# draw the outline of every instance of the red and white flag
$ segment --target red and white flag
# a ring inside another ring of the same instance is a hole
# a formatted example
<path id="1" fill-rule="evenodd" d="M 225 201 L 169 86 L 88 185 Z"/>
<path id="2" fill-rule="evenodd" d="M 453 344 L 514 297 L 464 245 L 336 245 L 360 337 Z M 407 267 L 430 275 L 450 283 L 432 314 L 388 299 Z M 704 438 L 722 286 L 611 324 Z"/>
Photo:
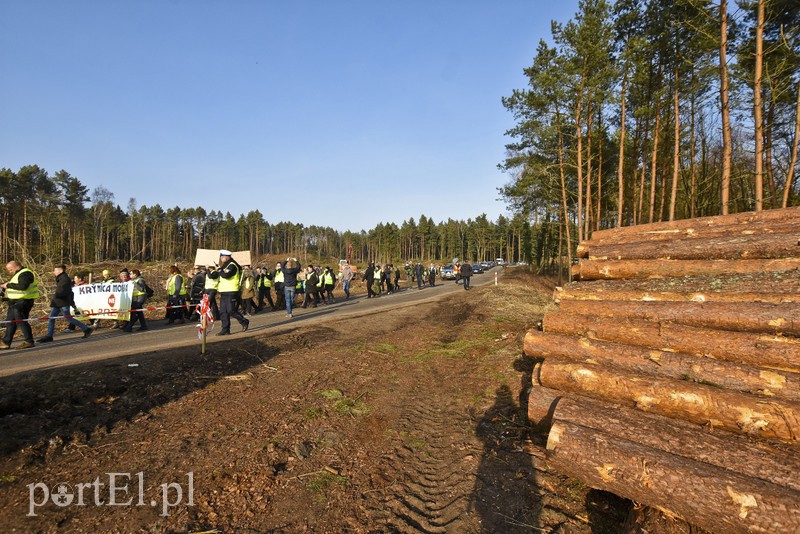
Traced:
<path id="1" fill-rule="evenodd" d="M 200 317 L 200 321 L 198 324 L 198 338 L 202 339 L 204 331 L 204 323 L 206 330 L 206 336 L 213 329 L 214 321 L 213 313 L 212 313 L 209 302 L 208 295 L 204 294 L 201 302 L 196 305 L 196 310 Z M 206 321 L 202 321 L 204 317 Z"/>

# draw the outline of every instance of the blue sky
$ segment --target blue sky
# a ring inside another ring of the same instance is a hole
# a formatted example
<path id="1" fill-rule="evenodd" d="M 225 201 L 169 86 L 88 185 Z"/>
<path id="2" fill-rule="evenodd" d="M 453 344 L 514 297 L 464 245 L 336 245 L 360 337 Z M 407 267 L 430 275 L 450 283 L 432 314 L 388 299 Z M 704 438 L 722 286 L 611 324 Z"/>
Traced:
<path id="1" fill-rule="evenodd" d="M 539 39 L 550 39 L 550 20 L 568 21 L 577 10 L 577 1 L 234 1 L 0 0 L 0 166 L 14 170 L 35 162 L 52 174 L 64 168 L 90 188 L 107 187 L 124 210 L 132 196 L 138 204 L 203 208 L 241 214 L 257 208 L 269 222 L 287 221 L 356 231 L 425 214 L 437 220 L 474 218 L 484 212 L 493 220 L 506 209 L 495 190 L 509 179 L 495 167 L 504 159 L 505 131 L 514 124 L 500 99 L 526 84 L 522 69 L 530 65 Z"/>

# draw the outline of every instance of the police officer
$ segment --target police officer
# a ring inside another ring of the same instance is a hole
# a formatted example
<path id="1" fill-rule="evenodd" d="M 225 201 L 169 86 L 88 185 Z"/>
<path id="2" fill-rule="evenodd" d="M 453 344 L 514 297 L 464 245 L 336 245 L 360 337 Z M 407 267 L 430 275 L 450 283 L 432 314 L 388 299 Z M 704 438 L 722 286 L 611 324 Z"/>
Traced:
<path id="1" fill-rule="evenodd" d="M 220 269 L 208 275 L 219 279 L 218 291 L 220 296 L 220 314 L 222 325 L 222 329 L 216 336 L 226 335 L 230 335 L 230 318 L 235 317 L 242 327 L 243 332 L 247 331 L 250 323 L 248 319 L 244 318 L 238 310 L 238 301 L 240 290 L 240 282 L 242 274 L 242 268 L 232 257 L 232 252 L 224 249 L 220 251 Z"/>
<path id="2" fill-rule="evenodd" d="M 6 268 L 13 277 L 6 283 L 0 284 L 5 291 L 5 296 L 8 300 L 8 308 L 6 320 L 11 322 L 6 325 L 5 335 L 0 345 L 0 349 L 10 349 L 12 340 L 18 326 L 23 334 L 24 340 L 16 349 L 32 348 L 34 344 L 32 329 L 27 320 L 35 300 L 39 295 L 38 282 L 35 273 L 22 265 L 16 260 L 11 260 L 6 264 Z"/>

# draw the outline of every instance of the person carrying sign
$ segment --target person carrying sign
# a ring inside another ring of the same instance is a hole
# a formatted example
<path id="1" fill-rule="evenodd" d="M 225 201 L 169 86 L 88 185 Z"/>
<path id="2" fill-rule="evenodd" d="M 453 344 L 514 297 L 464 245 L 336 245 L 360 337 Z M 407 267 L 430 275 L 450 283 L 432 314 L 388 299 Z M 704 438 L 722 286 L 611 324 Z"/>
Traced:
<path id="1" fill-rule="evenodd" d="M 86 338 L 91 335 L 92 329 L 87 325 L 71 316 L 71 308 L 77 312 L 75 305 L 74 294 L 72 290 L 73 282 L 67 274 L 65 265 L 61 264 L 54 267 L 53 271 L 55 276 L 56 288 L 50 303 L 51 307 L 46 335 L 36 340 L 40 343 L 52 342 L 55 329 L 56 318 L 60 315 L 67 316 L 69 325 L 79 328 L 83 331 L 83 337 Z"/>
<path id="2" fill-rule="evenodd" d="M 146 300 L 154 294 L 153 290 L 149 287 L 138 269 L 132 269 L 130 272 L 131 280 L 133 284 L 131 310 L 131 318 L 122 329 L 124 332 L 131 332 L 134 325 L 139 321 L 141 326 L 138 331 L 146 331 L 148 328 L 143 310 Z"/>
<path id="3" fill-rule="evenodd" d="M 34 272 L 23 266 L 16 260 L 11 260 L 6 264 L 6 268 L 12 277 L 9 281 L 0 285 L 5 291 L 5 297 L 8 301 L 8 308 L 6 320 L 11 322 L 6 326 L 6 333 L 0 345 L 0 350 L 10 349 L 13 337 L 18 326 L 22 332 L 24 340 L 16 349 L 32 348 L 34 344 L 32 329 L 28 321 L 29 315 L 35 300 L 39 296 L 38 281 Z"/>

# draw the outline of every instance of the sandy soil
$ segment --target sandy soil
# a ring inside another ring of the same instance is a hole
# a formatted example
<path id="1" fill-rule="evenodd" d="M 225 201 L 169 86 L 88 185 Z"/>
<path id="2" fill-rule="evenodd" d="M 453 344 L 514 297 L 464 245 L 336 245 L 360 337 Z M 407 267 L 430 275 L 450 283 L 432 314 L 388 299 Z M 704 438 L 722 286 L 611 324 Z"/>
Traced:
<path id="1" fill-rule="evenodd" d="M 533 363 L 522 355 L 522 338 L 551 305 L 552 284 L 522 273 L 510 273 L 499 287 L 487 286 L 451 295 L 433 303 L 298 328 L 285 333 L 233 340 L 200 357 L 196 347 L 120 358 L 88 365 L 8 377 L 0 380 L 0 530 L 7 532 L 613 532 L 621 529 L 629 504 L 550 470 L 544 457 L 543 436 L 535 434 L 527 423 L 525 400 Z"/>

